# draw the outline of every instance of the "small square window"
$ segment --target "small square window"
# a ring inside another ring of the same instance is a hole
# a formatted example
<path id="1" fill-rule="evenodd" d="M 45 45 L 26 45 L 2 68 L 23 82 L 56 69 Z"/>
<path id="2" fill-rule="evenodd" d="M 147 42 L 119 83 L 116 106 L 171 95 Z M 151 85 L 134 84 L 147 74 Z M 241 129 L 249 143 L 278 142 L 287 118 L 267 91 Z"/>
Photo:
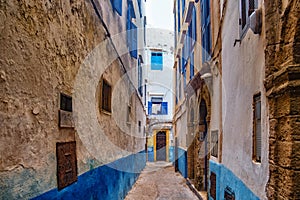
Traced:
<path id="1" fill-rule="evenodd" d="M 141 121 L 138 121 L 138 130 L 140 134 L 141 131 Z"/>
<path id="2" fill-rule="evenodd" d="M 108 82 L 107 81 L 103 79 L 102 84 L 101 102 L 101 106 L 102 110 L 109 112 L 111 112 L 111 103 L 112 89 Z"/>
<path id="3" fill-rule="evenodd" d="M 72 112 L 72 97 L 62 93 L 60 95 L 60 109 L 65 111 Z"/>

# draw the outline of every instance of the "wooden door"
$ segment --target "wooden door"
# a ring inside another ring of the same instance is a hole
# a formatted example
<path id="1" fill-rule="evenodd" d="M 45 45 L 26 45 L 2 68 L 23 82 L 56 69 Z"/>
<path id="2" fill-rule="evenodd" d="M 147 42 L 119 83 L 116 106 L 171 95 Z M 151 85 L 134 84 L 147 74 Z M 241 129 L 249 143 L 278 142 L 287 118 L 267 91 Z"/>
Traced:
<path id="1" fill-rule="evenodd" d="M 159 131 L 156 135 L 156 160 L 159 161 L 166 161 L 166 131 Z"/>

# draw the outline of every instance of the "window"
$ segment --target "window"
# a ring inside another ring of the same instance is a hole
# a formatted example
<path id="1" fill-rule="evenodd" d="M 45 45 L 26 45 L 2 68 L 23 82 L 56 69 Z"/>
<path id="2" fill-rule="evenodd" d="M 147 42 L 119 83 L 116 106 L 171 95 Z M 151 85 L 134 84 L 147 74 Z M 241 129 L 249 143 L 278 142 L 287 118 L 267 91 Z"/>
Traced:
<path id="1" fill-rule="evenodd" d="M 257 162 L 261 162 L 261 138 L 262 140 L 261 135 L 261 93 L 254 95 L 253 100 L 253 160 Z"/>
<path id="2" fill-rule="evenodd" d="M 127 18 L 126 28 L 127 30 L 127 43 L 130 53 L 131 57 L 133 57 L 137 59 L 137 26 L 132 22 L 132 18 L 136 18 L 135 13 L 133 8 L 133 4 L 131 0 L 128 0 Z"/>
<path id="3" fill-rule="evenodd" d="M 181 27 L 180 20 L 181 22 L 180 18 L 181 20 L 180 13 L 180 0 L 177 0 L 177 18 L 178 28 L 178 32 L 180 32 Z"/>
<path id="4" fill-rule="evenodd" d="M 62 92 L 60 95 L 60 109 L 65 111 L 72 112 L 72 97 L 64 94 Z"/>
<path id="5" fill-rule="evenodd" d="M 102 91 L 101 96 L 102 94 L 101 99 L 102 97 L 101 102 L 101 106 L 102 110 L 109 112 L 111 112 L 111 103 L 112 89 L 111 87 L 106 80 L 103 80 L 102 83 Z"/>
<path id="6" fill-rule="evenodd" d="M 218 157 L 218 130 L 214 130 L 216 131 L 211 131 L 211 147 L 212 145 L 211 155 L 215 157 Z"/>
<path id="7" fill-rule="evenodd" d="M 235 195 L 234 191 L 229 187 L 227 185 L 224 191 L 224 200 L 235 200 Z"/>
<path id="8" fill-rule="evenodd" d="M 141 96 L 143 96 L 143 92 L 142 79 L 143 81 L 142 77 L 143 79 L 142 74 L 142 67 L 141 63 L 143 62 L 142 56 L 140 55 L 139 54 L 138 63 L 138 91 Z"/>
<path id="9" fill-rule="evenodd" d="M 59 127 L 64 128 L 73 128 L 74 126 L 74 122 L 72 114 L 72 97 L 62 93 L 60 93 L 60 102 L 59 119 Z"/>
<path id="10" fill-rule="evenodd" d="M 193 49 L 196 41 L 196 27 L 197 29 L 196 22 L 196 11 L 195 6 L 193 6 L 192 13 L 192 18 L 189 25 L 188 30 L 188 34 L 187 49 L 188 52 L 186 53 L 190 54 L 190 51 L 191 53 Z"/>
<path id="11" fill-rule="evenodd" d="M 182 16 L 184 16 L 185 5 L 185 1 L 187 0 L 182 0 Z"/>
<path id="12" fill-rule="evenodd" d="M 139 11 L 140 15 L 140 18 L 142 18 L 142 11 L 141 4 L 141 0 L 137 0 L 138 4 Z M 121 0 L 119 0 L 119 1 L 120 1 Z"/>
<path id="13" fill-rule="evenodd" d="M 151 55 L 151 70 L 163 70 L 163 54 L 160 52 L 152 52 Z"/>
<path id="14" fill-rule="evenodd" d="M 121 17 L 122 15 L 122 0 L 111 0 L 111 3 L 114 11 L 116 11 Z"/>
<path id="15" fill-rule="evenodd" d="M 126 119 L 127 125 L 130 125 L 131 117 L 131 104 L 128 104 L 127 109 Z"/>
<path id="16" fill-rule="evenodd" d="M 217 192 L 216 185 L 217 187 L 216 182 L 216 174 L 213 172 L 211 172 L 210 177 L 210 196 L 215 200 L 216 200 L 217 193 L 215 192 Z"/>
<path id="17" fill-rule="evenodd" d="M 141 131 L 141 121 L 138 121 L 138 130 L 140 134 Z"/>
<path id="18" fill-rule="evenodd" d="M 197 38 L 197 27 L 196 20 L 197 16 L 196 14 L 196 10 L 195 6 L 193 6 L 192 21 L 192 32 L 193 46 Z"/>
<path id="19" fill-rule="evenodd" d="M 243 37 L 246 32 L 248 27 L 249 27 L 249 19 L 250 15 L 254 12 L 257 7 L 257 0 L 240 0 L 240 19 L 239 21 L 240 25 L 241 37 Z"/>
<path id="20" fill-rule="evenodd" d="M 152 96 L 151 101 L 148 102 L 148 114 L 151 115 L 167 115 L 168 113 L 168 102 L 163 102 L 163 98 L 161 97 L 153 97 Z"/>
<path id="21" fill-rule="evenodd" d="M 201 0 L 201 21 L 202 45 L 202 62 L 205 62 L 209 60 L 210 59 L 211 51 L 211 45 L 212 47 L 211 40 L 211 32 L 210 13 L 210 0 Z"/>
<path id="22" fill-rule="evenodd" d="M 192 79 L 194 75 L 194 52 L 192 52 L 190 59 L 190 79 Z"/>

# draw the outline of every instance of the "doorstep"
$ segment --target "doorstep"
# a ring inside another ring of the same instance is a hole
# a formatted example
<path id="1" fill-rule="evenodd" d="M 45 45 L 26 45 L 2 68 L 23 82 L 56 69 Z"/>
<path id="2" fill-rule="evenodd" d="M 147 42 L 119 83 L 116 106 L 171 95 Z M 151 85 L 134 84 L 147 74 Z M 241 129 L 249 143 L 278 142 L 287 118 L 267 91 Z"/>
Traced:
<path id="1" fill-rule="evenodd" d="M 188 178 L 187 177 L 186 182 L 189 187 L 193 192 L 199 199 L 200 200 L 207 200 L 207 192 L 205 191 L 201 191 L 201 192 L 196 189 L 194 185 L 193 185 L 191 180 Z"/>

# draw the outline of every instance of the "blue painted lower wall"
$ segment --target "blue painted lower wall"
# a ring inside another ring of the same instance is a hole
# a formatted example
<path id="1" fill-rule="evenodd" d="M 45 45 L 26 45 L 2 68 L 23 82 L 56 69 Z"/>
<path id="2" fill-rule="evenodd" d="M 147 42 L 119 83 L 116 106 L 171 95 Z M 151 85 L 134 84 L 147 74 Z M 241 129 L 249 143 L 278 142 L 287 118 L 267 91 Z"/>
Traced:
<path id="1" fill-rule="evenodd" d="M 139 153 L 128 156 L 115 161 L 107 165 L 101 166 L 97 168 L 91 170 L 79 176 L 77 182 L 59 191 L 56 189 L 51 190 L 37 197 L 33 198 L 35 200 L 63 199 L 68 200 L 78 199 L 83 200 L 114 200 L 123 199 L 131 188 L 137 179 L 140 173 L 145 166 L 146 162 L 146 155 L 144 151 Z"/>
<path id="2" fill-rule="evenodd" d="M 169 162 L 174 162 L 175 158 L 175 151 L 174 153 L 175 149 L 174 146 L 170 146 L 169 149 Z"/>
<path id="3" fill-rule="evenodd" d="M 210 175 L 212 172 L 216 174 L 216 199 L 214 200 L 220 200 L 224 199 L 225 190 L 230 191 L 234 193 L 235 199 L 242 200 L 259 200 L 259 199 L 242 181 L 230 170 L 223 165 L 210 160 L 209 165 L 210 171 Z M 209 194 L 209 199 L 212 200 L 214 199 L 210 196 L 210 192 Z"/>
<path id="4" fill-rule="evenodd" d="M 187 153 L 184 149 L 178 148 L 178 169 L 180 173 L 181 173 L 184 178 L 187 178 Z"/>

